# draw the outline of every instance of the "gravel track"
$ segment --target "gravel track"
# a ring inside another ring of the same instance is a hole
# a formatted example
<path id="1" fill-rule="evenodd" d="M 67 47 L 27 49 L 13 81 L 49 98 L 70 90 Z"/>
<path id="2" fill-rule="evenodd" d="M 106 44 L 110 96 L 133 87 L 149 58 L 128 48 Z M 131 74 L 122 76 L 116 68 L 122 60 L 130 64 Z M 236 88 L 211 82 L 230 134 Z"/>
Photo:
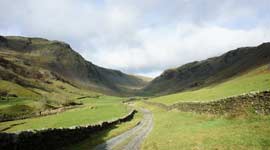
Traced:
<path id="1" fill-rule="evenodd" d="M 111 139 L 106 141 L 106 142 L 96 146 L 94 149 L 97 150 L 139 150 L 142 143 L 145 138 L 151 130 L 153 126 L 153 119 L 152 114 L 149 110 L 141 108 L 138 110 L 143 113 L 143 118 L 141 122 L 138 125 L 131 129 Z"/>

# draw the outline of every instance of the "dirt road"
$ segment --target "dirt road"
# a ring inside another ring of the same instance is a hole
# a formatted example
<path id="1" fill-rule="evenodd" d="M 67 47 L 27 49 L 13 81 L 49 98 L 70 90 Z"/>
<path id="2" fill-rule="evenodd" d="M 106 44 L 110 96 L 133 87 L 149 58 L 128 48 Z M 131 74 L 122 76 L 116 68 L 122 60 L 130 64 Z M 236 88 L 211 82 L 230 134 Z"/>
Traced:
<path id="1" fill-rule="evenodd" d="M 99 145 L 95 147 L 95 150 L 136 150 L 140 149 L 140 147 L 143 141 L 148 134 L 151 130 L 153 126 L 153 121 L 152 114 L 149 110 L 141 108 L 139 111 L 143 113 L 143 118 L 141 122 L 138 125 L 131 129 L 109 140 L 104 143 Z"/>

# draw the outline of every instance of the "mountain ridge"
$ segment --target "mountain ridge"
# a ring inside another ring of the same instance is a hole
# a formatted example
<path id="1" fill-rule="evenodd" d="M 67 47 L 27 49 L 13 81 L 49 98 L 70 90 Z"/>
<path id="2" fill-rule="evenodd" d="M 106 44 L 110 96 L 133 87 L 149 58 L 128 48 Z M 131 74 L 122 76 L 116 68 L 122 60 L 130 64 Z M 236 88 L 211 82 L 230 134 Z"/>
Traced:
<path id="1" fill-rule="evenodd" d="M 126 96 L 131 95 L 143 95 L 145 96 L 162 95 L 174 93 L 192 89 L 200 88 L 208 85 L 217 83 L 242 73 L 251 69 L 270 62 L 270 43 L 264 43 L 255 47 L 243 47 L 235 49 L 216 57 L 212 57 L 205 60 L 191 62 L 175 68 L 166 70 L 159 76 L 153 79 L 143 77 L 135 75 L 126 74 L 118 70 L 110 69 L 98 66 L 89 61 L 85 60 L 81 55 L 72 49 L 70 45 L 64 42 L 33 37 L 9 36 L 0 36 L 0 51 L 3 59 L 7 55 L 16 57 L 19 61 L 23 61 L 24 63 L 36 66 L 49 70 L 59 76 L 64 80 L 75 86 L 80 86 L 85 87 L 97 92 L 101 92 L 109 94 Z"/>
<path id="2" fill-rule="evenodd" d="M 15 53 L 24 61 L 28 61 L 28 63 L 47 69 L 58 74 L 71 82 L 80 86 L 87 87 L 97 91 L 111 94 L 124 95 L 128 94 L 132 91 L 128 87 L 134 87 L 139 88 L 146 85 L 146 81 L 143 80 L 135 76 L 126 74 L 118 70 L 109 69 L 102 67 L 96 65 L 91 62 L 86 60 L 78 53 L 72 49 L 70 45 L 64 42 L 58 41 L 53 41 L 41 38 L 33 38 L 17 36 L 0 36 L 0 51 L 4 53 Z"/>
<path id="3" fill-rule="evenodd" d="M 246 71 L 259 66 L 270 62 L 270 43 L 268 42 L 255 47 L 243 47 L 235 49 L 216 57 L 212 57 L 205 60 L 188 63 L 176 68 L 172 69 L 165 70 L 161 75 L 153 79 L 147 86 L 140 90 L 139 95 L 161 95 L 170 94 L 196 88 L 199 88 L 222 81 Z"/>

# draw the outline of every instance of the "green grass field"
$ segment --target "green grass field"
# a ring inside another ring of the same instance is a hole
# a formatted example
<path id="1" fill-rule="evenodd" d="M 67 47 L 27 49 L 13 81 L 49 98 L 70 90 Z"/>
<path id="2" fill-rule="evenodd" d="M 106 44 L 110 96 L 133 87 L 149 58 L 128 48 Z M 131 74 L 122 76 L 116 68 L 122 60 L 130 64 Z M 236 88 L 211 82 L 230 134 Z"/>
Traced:
<path id="1" fill-rule="evenodd" d="M 23 116 L 24 115 L 32 116 L 38 112 L 62 107 L 67 105 L 71 102 L 76 102 L 78 97 L 87 96 L 94 97 L 101 94 L 97 93 L 87 90 L 81 89 L 74 87 L 69 84 L 54 80 L 51 80 L 51 84 L 39 83 L 43 88 L 48 90 L 35 89 L 37 88 L 24 87 L 10 81 L 0 80 L 0 94 L 4 91 L 12 95 L 16 95 L 16 97 L 12 97 L 0 95 L 0 115 L 7 115 L 11 117 Z"/>
<path id="2" fill-rule="evenodd" d="M 8 81 L 2 80 L 0 80 L 0 90 L 6 90 L 10 93 L 15 94 L 22 97 L 35 97 L 39 96 L 39 95 L 30 90 L 19 85 Z"/>
<path id="3" fill-rule="evenodd" d="M 8 108 L 15 105 L 24 105 L 33 103 L 33 100 L 32 100 L 25 98 L 9 98 L 9 100 L 7 101 L 0 101 L 0 111 L 6 108 Z"/>
<path id="4" fill-rule="evenodd" d="M 54 128 L 63 127 L 69 127 L 77 125 L 84 125 L 97 123 L 103 121 L 114 119 L 123 116 L 128 113 L 128 109 L 125 105 L 121 103 L 122 99 L 117 97 L 107 96 L 102 96 L 98 98 L 86 98 L 81 100 L 84 104 L 82 107 L 69 110 L 55 115 L 51 115 L 42 117 L 32 118 L 20 120 L 5 122 L 0 123 L 0 130 L 10 127 L 12 127 L 4 132 L 13 132 L 30 129 Z"/>
<path id="5" fill-rule="evenodd" d="M 37 100 L 38 99 L 40 98 L 40 95 L 36 94 L 35 92 L 23 87 L 19 85 L 8 81 L 0 80 L 0 91 L 8 91 L 9 94 L 14 94 L 18 97 L 8 97 L 8 98 L 0 96 L 0 114 L 5 114 L 13 116 L 18 116 L 32 113 L 36 110 L 34 109 L 40 109 L 37 107 L 41 106 Z"/>
<path id="6" fill-rule="evenodd" d="M 154 118 L 154 127 L 152 131 L 146 139 L 142 147 L 143 150 L 157 150 L 180 149 L 185 149 L 189 150 L 192 149 L 196 150 L 203 149 L 216 149 L 220 150 L 235 149 L 240 150 L 253 149 L 251 150 L 270 149 L 270 116 L 257 116 L 253 114 L 246 116 L 232 118 L 223 116 L 224 117 L 207 115 L 202 115 L 191 113 L 187 113 L 175 111 L 171 111 L 167 112 L 157 107 L 148 105 L 140 102 L 136 105 L 149 109 L 153 112 Z"/>
<path id="7" fill-rule="evenodd" d="M 137 106 L 145 107 L 153 112 L 154 116 L 154 127 L 148 138 L 144 142 L 142 149 L 148 150 L 187 149 L 252 149 L 256 150 L 263 149 L 270 149 L 270 116 L 261 116 L 250 113 L 243 114 L 240 116 L 223 116 L 207 115 L 183 112 L 180 112 L 176 110 L 170 111 L 165 111 L 158 107 L 145 104 L 141 102 L 137 102 Z M 197 90 L 178 93 L 149 99 L 150 101 L 162 103 L 169 105 L 180 102 L 193 101 L 209 101 L 250 92 L 255 91 L 270 90 L 270 73 L 269 66 L 263 66 L 259 68 L 237 77 L 232 78 L 220 84 L 214 85 Z"/>
<path id="8" fill-rule="evenodd" d="M 254 91 L 270 90 L 270 70 L 268 65 L 264 66 L 240 76 L 233 78 L 230 79 L 220 84 L 207 87 L 198 90 L 190 91 L 183 92 L 169 95 L 158 97 L 151 99 L 150 101 L 156 102 L 163 103 L 168 105 L 180 102 L 193 101 L 208 101 L 220 99 L 226 97 L 237 95 Z"/>

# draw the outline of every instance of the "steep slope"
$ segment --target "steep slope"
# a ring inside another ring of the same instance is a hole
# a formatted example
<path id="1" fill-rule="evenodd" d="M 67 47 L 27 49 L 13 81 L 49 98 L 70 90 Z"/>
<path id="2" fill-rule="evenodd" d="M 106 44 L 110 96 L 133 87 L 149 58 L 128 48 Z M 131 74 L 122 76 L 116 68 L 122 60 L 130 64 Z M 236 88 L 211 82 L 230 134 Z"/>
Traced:
<path id="1" fill-rule="evenodd" d="M 253 92 L 270 90 L 270 64 L 266 65 L 264 65 L 258 68 L 242 73 L 241 75 L 230 78 L 223 82 L 194 90 L 189 90 L 177 93 L 162 96 L 153 98 L 150 101 L 161 103 L 163 103 L 167 105 L 170 105 L 181 102 L 198 102 L 198 101 L 202 102 L 206 102 L 215 100 L 219 100 L 223 98 L 240 95 L 244 93 L 248 93 Z"/>
<path id="2" fill-rule="evenodd" d="M 4 55 L 12 56 L 20 61 L 22 61 L 26 64 L 42 68 L 48 70 L 66 80 L 74 85 L 82 87 L 86 87 L 94 90 L 111 94 L 120 94 L 124 95 L 129 93 L 131 88 L 138 88 L 143 87 L 146 83 L 145 81 L 134 76 L 125 74 L 119 71 L 103 68 L 93 64 L 85 60 L 84 58 L 74 51 L 72 49 L 68 44 L 62 42 L 56 41 L 50 41 L 45 39 L 39 38 L 32 38 L 13 36 L 9 36 L 5 37 L 1 36 L 0 39 L 0 52 Z"/>
<path id="3" fill-rule="evenodd" d="M 249 47 L 239 48 L 235 50 L 230 51 L 218 57 L 214 57 L 203 61 L 198 61 L 186 64 L 182 66 L 175 69 L 170 69 L 165 71 L 158 77 L 153 80 L 144 88 L 140 92 L 140 94 L 149 95 L 161 95 L 178 92 L 190 89 L 196 89 L 210 85 L 210 84 L 219 83 L 231 77 L 239 75 L 244 72 L 268 63 L 270 63 L 270 43 L 265 43 L 255 47 Z"/>

